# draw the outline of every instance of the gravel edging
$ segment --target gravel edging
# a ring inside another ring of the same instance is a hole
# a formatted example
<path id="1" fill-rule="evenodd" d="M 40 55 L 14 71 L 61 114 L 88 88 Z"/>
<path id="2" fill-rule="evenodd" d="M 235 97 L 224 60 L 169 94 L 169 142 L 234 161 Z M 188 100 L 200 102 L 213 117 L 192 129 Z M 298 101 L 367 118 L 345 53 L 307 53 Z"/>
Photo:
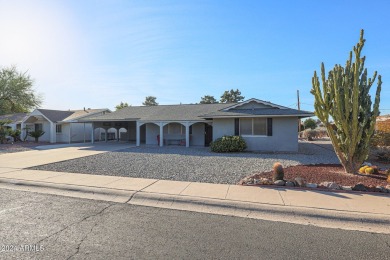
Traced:
<path id="1" fill-rule="evenodd" d="M 70 160 L 30 168 L 30 169 L 102 175 L 157 179 L 183 181 L 229 184 L 235 184 L 244 177 L 257 172 L 270 171 L 274 162 L 280 162 L 286 167 L 300 164 L 339 163 L 338 159 L 333 152 L 318 146 L 305 142 L 299 142 L 299 153 L 242 153 L 222 154 L 210 153 L 209 148 L 162 147 L 137 147 Z"/>

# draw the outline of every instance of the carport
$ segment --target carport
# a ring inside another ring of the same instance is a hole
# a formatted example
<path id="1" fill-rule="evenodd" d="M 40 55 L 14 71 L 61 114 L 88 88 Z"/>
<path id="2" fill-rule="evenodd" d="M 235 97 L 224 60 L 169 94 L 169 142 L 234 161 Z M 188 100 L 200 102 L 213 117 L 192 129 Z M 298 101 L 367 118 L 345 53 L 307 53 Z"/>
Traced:
<path id="1" fill-rule="evenodd" d="M 92 123 L 92 133 L 91 144 L 98 140 L 106 142 L 110 140 L 123 141 L 132 142 L 136 142 L 136 120 L 114 120 L 90 119 L 83 122 Z"/>

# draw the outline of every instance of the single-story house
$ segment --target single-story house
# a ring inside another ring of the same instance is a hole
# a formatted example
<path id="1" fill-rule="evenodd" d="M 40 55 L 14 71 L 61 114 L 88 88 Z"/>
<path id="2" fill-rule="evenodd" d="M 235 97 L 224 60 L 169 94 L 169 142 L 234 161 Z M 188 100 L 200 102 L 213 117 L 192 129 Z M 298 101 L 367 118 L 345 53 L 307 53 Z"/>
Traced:
<path id="1" fill-rule="evenodd" d="M 175 144 L 188 146 L 208 146 L 213 140 L 228 135 L 241 135 L 245 140 L 250 151 L 298 151 L 298 119 L 315 115 L 311 112 L 292 109 L 257 99 L 250 99 L 244 102 L 233 103 L 199 104 L 181 105 L 135 106 L 126 107 L 117 111 L 99 116 L 81 119 L 77 121 L 91 123 L 94 130 L 91 134 L 95 134 L 95 129 L 101 128 L 106 130 L 110 128 L 121 129 L 120 141 L 134 141 L 138 147 L 142 142 L 148 145 L 163 145 Z"/>
<path id="2" fill-rule="evenodd" d="M 1 121 L 6 120 L 11 122 L 5 125 L 9 127 L 13 130 L 15 130 L 17 129 L 21 130 L 21 124 L 23 120 L 27 115 L 27 113 L 15 113 L 11 114 L 1 115 L 0 118 Z"/>
<path id="3" fill-rule="evenodd" d="M 34 111 L 25 116 L 21 123 L 22 134 L 21 135 L 22 139 L 24 139 L 28 131 L 34 131 L 41 130 L 45 132 L 43 136 L 38 140 L 53 143 L 61 142 L 66 143 L 91 141 L 92 123 L 81 123 L 77 120 L 86 119 L 92 117 L 101 116 L 111 112 L 109 109 L 93 109 L 71 110 L 65 111 L 61 110 L 35 109 Z M 27 137 L 27 140 L 34 140 L 30 137 Z M 95 137 L 98 133 L 94 133 Z"/>

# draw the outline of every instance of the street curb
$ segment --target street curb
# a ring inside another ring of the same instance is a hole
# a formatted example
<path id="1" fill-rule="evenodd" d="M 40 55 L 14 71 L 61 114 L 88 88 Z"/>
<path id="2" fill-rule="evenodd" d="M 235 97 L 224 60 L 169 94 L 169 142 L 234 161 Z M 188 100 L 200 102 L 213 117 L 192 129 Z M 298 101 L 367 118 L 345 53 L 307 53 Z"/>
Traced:
<path id="1" fill-rule="evenodd" d="M 40 193 L 45 193 L 66 196 L 96 200 L 109 201 L 133 205 L 154 207 L 170 209 L 213 214 L 248 218 L 290 223 L 308 225 L 312 225 L 330 228 L 334 228 L 390 234 L 390 219 L 389 215 L 358 212 L 354 212 L 324 209 L 300 207 L 270 204 L 264 204 L 248 202 L 217 199 L 180 195 L 175 195 L 137 191 L 94 187 L 33 181 L 0 178 L 0 188 L 8 188 Z"/>
<path id="2" fill-rule="evenodd" d="M 85 186 L 69 184 L 60 184 L 47 182 L 33 181 L 29 181 L 17 179 L 12 179 L 0 178 L 0 183 L 4 184 L 8 184 L 22 187 L 22 186 L 26 187 L 45 188 L 54 189 L 72 192 L 88 193 L 95 194 L 106 195 L 117 196 L 121 196 L 125 195 L 132 194 L 137 191 L 122 190 L 118 189 L 114 189 L 99 187 L 89 186 Z"/>
<path id="3" fill-rule="evenodd" d="M 390 219 L 388 215 L 333 210 L 319 209 L 269 204 L 265 204 L 246 202 L 215 199 L 177 195 L 141 192 L 137 192 L 128 203 L 132 205 L 147 206 L 170 209 L 205 213 L 265 220 L 272 221 L 298 224 L 319 226 L 322 227 L 361 231 L 390 234 Z"/>

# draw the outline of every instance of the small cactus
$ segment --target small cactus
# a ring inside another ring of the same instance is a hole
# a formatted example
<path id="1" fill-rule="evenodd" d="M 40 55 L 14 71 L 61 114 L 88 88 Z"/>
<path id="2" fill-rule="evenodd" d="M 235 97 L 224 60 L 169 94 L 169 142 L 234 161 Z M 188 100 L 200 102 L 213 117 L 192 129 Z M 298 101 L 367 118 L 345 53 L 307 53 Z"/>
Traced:
<path id="1" fill-rule="evenodd" d="M 273 181 L 282 180 L 284 179 L 284 171 L 283 167 L 281 163 L 278 162 L 273 165 Z"/>
<path id="2" fill-rule="evenodd" d="M 364 166 L 359 169 L 359 173 L 364 174 L 365 174 L 365 170 L 370 167 L 366 165 L 367 166 Z"/>
<path id="3" fill-rule="evenodd" d="M 375 170 L 373 167 L 368 167 L 365 169 L 365 173 L 368 174 L 374 174 Z"/>

